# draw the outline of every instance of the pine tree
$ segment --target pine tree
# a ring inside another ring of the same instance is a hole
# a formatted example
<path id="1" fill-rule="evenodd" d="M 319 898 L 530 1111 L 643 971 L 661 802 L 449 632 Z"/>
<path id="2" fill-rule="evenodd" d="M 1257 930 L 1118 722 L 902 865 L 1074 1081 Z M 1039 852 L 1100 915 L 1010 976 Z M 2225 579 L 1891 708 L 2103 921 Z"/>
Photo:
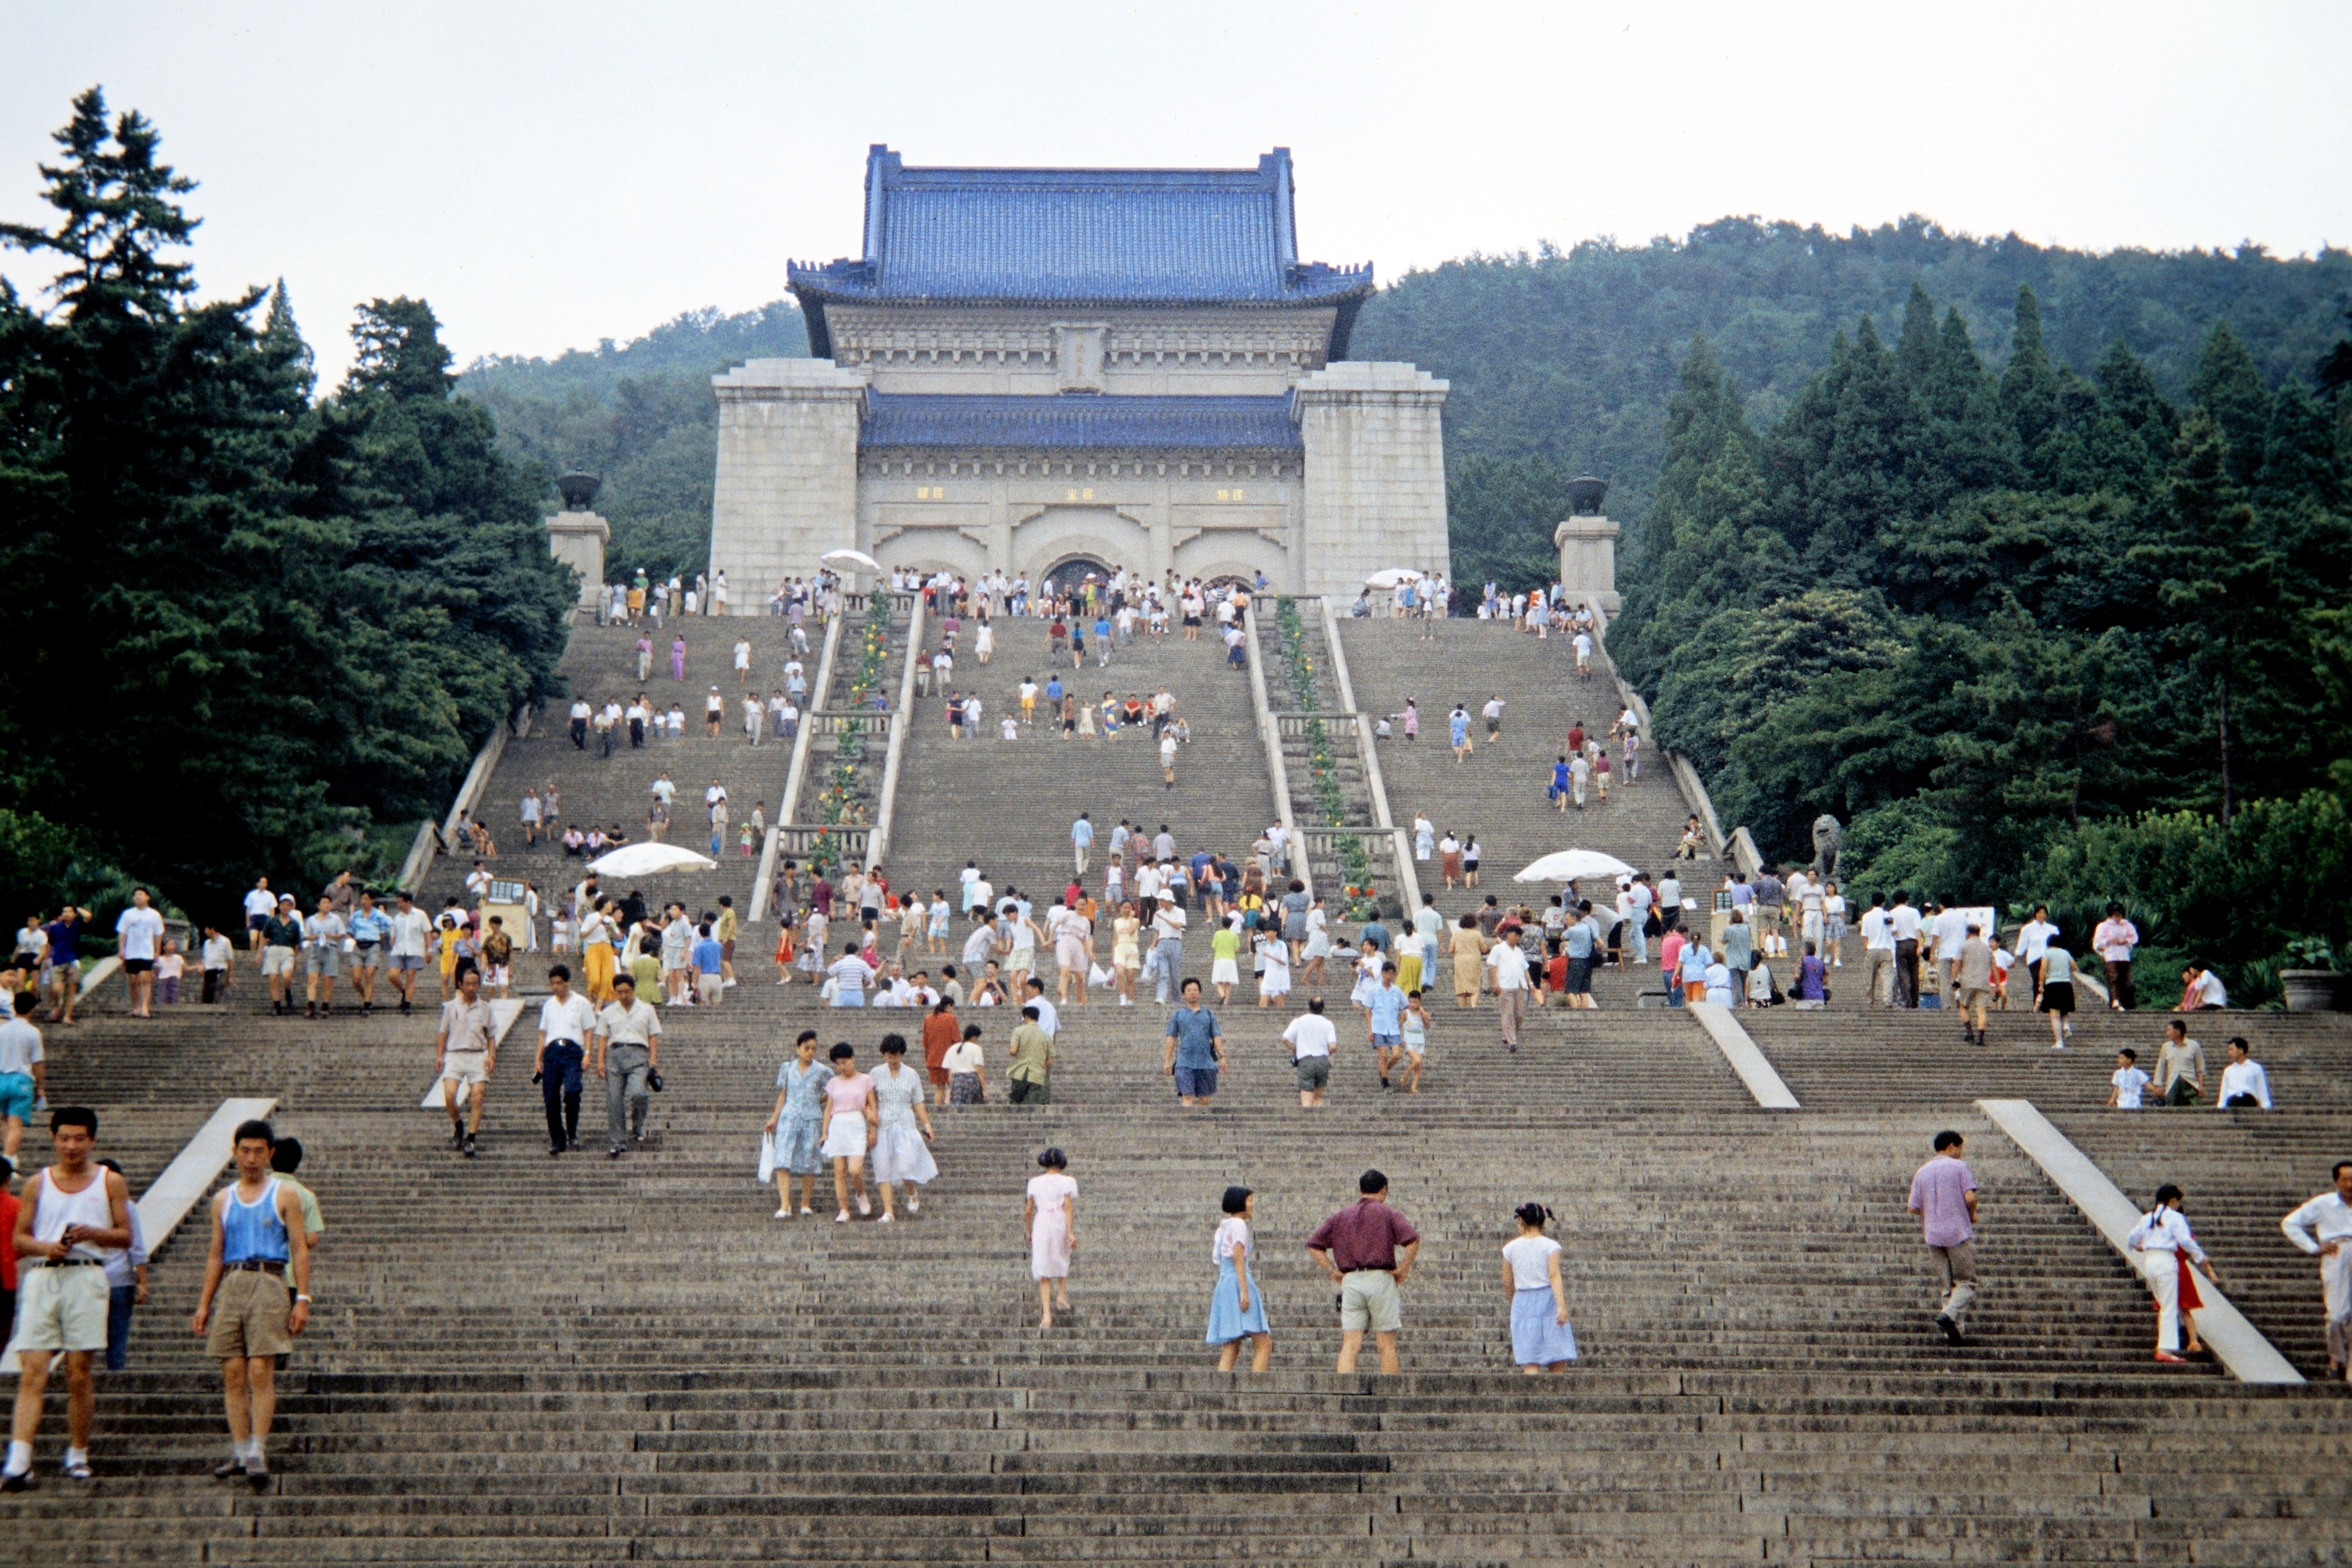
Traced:
<path id="1" fill-rule="evenodd" d="M 2011 358 L 2000 381 L 2000 404 L 2017 434 L 2025 466 L 2037 481 L 2046 483 L 2052 478 L 2053 455 L 2047 447 L 2059 420 L 2057 375 L 2043 346 L 2039 300 L 2029 285 L 2018 290 Z"/>
<path id="2" fill-rule="evenodd" d="M 2192 399 L 2210 413 L 2228 444 L 2230 474 L 2241 488 L 2251 488 L 2259 477 L 2270 419 L 2271 396 L 2246 347 L 2225 321 L 2216 324 L 2207 340 L 2191 388 Z"/>

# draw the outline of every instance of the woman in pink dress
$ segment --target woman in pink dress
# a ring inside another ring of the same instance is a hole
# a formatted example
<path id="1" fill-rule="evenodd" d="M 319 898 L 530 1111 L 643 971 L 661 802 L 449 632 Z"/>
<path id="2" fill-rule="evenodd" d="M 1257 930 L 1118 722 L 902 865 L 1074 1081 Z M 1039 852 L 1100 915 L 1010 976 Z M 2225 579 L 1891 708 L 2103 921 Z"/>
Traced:
<path id="1" fill-rule="evenodd" d="M 1037 1157 L 1044 1173 L 1028 1181 L 1024 1216 L 1032 1251 L 1032 1274 L 1038 1286 L 1041 1330 L 1053 1327 L 1055 1308 L 1069 1310 L 1066 1285 L 1074 1238 L 1076 1182 L 1066 1174 L 1066 1157 L 1059 1148 L 1048 1148 Z"/>

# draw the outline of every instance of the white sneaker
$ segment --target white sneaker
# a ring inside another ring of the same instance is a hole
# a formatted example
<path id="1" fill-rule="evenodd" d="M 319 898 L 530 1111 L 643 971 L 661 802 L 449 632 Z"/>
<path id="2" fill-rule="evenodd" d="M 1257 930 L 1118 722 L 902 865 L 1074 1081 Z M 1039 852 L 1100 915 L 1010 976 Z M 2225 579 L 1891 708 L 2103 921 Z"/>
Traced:
<path id="1" fill-rule="evenodd" d="M 872 1212 L 872 1205 L 869 1198 L 865 1193 L 858 1193 L 855 1199 L 857 1209 L 861 1215 L 870 1215 Z"/>
<path id="2" fill-rule="evenodd" d="M 845 1224 L 849 1222 L 850 1216 L 846 1209 L 836 1214 L 835 1224 Z"/>
<path id="3" fill-rule="evenodd" d="M 793 1215 L 790 1207 L 782 1207 L 776 1211 L 773 1217 L 778 1220 L 788 1220 Z"/>
<path id="4" fill-rule="evenodd" d="M 907 1205 L 908 1211 L 910 1215 L 919 1213 L 920 1205 L 919 1194 L 909 1192 Z"/>
<path id="5" fill-rule="evenodd" d="M 895 1216 L 891 1214 L 886 1212 L 877 1223 L 885 1224 L 893 1223 Z"/>
<path id="6" fill-rule="evenodd" d="M 728 978 L 723 981 L 723 984 L 722 988 L 734 988 L 738 984 L 738 980 L 734 978 Z"/>
<path id="7" fill-rule="evenodd" d="M 798 1210 L 799 1215 L 806 1217 L 813 1217 L 813 1208 L 804 1205 Z"/>

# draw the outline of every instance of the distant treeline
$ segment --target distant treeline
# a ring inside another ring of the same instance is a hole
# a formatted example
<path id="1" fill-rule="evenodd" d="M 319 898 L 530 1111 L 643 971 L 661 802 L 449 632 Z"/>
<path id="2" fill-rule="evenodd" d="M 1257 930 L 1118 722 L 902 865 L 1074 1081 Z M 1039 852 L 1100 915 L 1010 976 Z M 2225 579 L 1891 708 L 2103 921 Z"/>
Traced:
<path id="1" fill-rule="evenodd" d="M 554 359 L 484 358 L 468 366 L 459 383 L 462 395 L 492 411 L 506 455 L 550 479 L 569 468 L 597 474 L 604 480 L 595 506 L 614 530 L 607 552 L 607 571 L 617 575 L 642 567 L 658 577 L 680 571 L 689 577 L 707 563 L 716 459 L 717 409 L 710 376 L 750 359 L 805 356 L 809 351 L 804 323 L 793 301 L 782 300 L 731 317 L 709 309 L 688 313 L 623 346 L 605 339 L 593 352 L 572 351 Z"/>

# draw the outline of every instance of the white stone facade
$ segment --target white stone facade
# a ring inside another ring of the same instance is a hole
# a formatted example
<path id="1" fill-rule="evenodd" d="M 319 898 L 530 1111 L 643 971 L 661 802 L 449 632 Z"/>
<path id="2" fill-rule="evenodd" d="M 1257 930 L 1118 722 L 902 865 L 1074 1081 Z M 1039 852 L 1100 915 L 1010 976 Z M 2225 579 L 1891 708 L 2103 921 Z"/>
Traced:
<path id="1" fill-rule="evenodd" d="M 713 378 L 720 412 L 710 560 L 711 573 L 727 572 L 732 613 L 759 614 L 771 589 L 787 576 L 804 578 L 814 574 L 819 554 L 860 541 L 857 536 L 857 435 L 864 376 L 819 359 L 772 359 L 751 362 Z"/>
<path id="2" fill-rule="evenodd" d="M 1441 416 L 1448 384 L 1406 363 L 1341 362 L 1303 379 L 1293 394 L 1293 407 L 1306 447 L 1297 591 L 1351 598 L 1370 574 L 1389 567 L 1450 574 L 1445 480 Z"/>

